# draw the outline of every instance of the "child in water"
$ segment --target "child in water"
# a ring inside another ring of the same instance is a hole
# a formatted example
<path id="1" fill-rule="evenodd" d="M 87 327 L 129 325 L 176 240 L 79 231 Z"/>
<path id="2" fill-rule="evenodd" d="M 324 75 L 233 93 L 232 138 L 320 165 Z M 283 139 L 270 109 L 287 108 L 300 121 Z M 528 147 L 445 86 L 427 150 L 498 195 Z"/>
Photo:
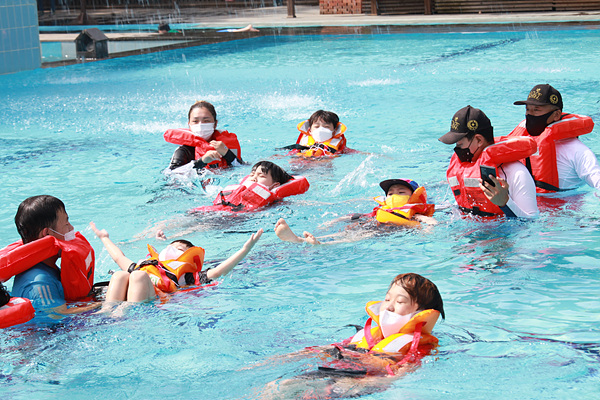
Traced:
<path id="1" fill-rule="evenodd" d="M 167 142 L 181 145 L 173 153 L 170 165 L 171 170 L 187 164 L 195 160 L 194 168 L 198 169 L 205 168 L 229 167 L 236 161 L 242 164 L 240 145 L 236 135 L 225 130 L 221 131 L 217 130 L 217 114 L 213 105 L 205 101 L 199 101 L 192 105 L 188 113 L 188 129 L 170 129 L 165 132 L 164 137 Z"/>
<path id="2" fill-rule="evenodd" d="M 344 153 L 346 149 L 346 140 L 344 133 L 346 130 L 346 126 L 340 122 L 338 115 L 330 111 L 318 110 L 310 116 L 308 120 L 299 123 L 297 129 L 301 132 L 295 144 L 283 148 L 291 150 L 289 155 L 297 155 L 305 157 L 310 157 L 331 156 Z"/>
<path id="3" fill-rule="evenodd" d="M 280 167 L 269 161 L 260 161 L 253 166 L 249 175 L 237 185 L 231 185 L 226 187 L 219 193 L 214 201 L 212 206 L 205 206 L 194 209 L 193 212 L 202 211 L 231 211 L 235 212 L 244 211 L 249 211 L 269 205 L 288 196 L 301 194 L 307 191 L 310 186 L 306 178 L 299 176 L 291 176 Z"/>
<path id="4" fill-rule="evenodd" d="M 421 223 L 434 224 L 438 223 L 431 216 L 434 212 L 435 206 L 427 203 L 426 189 L 411 179 L 389 179 L 380 182 L 380 187 L 385 191 L 385 198 L 382 196 L 374 199 L 380 204 L 367 214 L 354 214 L 339 218 L 335 221 L 354 221 L 366 217 L 379 223 L 401 225 L 411 227 L 418 227 Z M 351 232 L 342 232 L 317 238 L 312 233 L 304 232 L 302 238 L 294 233 L 283 218 L 278 220 L 275 226 L 275 234 L 283 241 L 295 243 L 323 244 L 319 239 L 335 237 L 343 238 L 325 243 L 329 244 L 352 241 Z M 375 230 L 364 231 L 359 239 L 375 234 Z"/>
<path id="5" fill-rule="evenodd" d="M 90 227 L 101 241 L 114 261 L 123 270 L 114 273 L 110 281 L 106 296 L 106 301 L 120 301 L 141 302 L 152 299 L 162 292 L 173 292 L 182 286 L 191 284 L 198 285 L 206 284 L 219 277 L 227 274 L 246 256 L 261 237 L 263 230 L 259 230 L 251 236 L 241 249 L 214 268 L 203 270 L 204 250 L 185 240 L 175 240 L 159 254 L 149 245 L 150 259 L 135 264 L 110 240 L 107 230 L 98 230 L 95 224 L 91 222 Z"/>
<path id="6" fill-rule="evenodd" d="M 445 318 L 442 298 L 435 284 L 423 276 L 413 273 L 405 273 L 397 276 L 393 279 L 382 301 L 367 302 L 366 311 L 369 317 L 363 329 L 344 341 L 329 346 L 311 347 L 293 355 L 288 360 L 300 357 L 313 356 L 321 358 L 324 363 L 316 370 L 287 380 L 271 382 L 268 389 L 260 398 L 288 398 L 292 393 L 294 398 L 348 398 L 383 391 L 391 382 L 391 377 L 398 376 L 415 368 L 418 361 L 430 353 L 437 347 L 438 339 L 431 334 L 433 328 L 439 317 Z"/>

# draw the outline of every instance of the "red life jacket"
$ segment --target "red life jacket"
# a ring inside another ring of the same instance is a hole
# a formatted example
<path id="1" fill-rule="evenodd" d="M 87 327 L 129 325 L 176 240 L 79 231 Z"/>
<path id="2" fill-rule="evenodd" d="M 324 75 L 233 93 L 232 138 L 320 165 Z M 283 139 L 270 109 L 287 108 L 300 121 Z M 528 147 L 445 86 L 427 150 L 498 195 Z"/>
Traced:
<path id="1" fill-rule="evenodd" d="M 296 144 L 310 148 L 303 150 L 293 150 L 288 154 L 296 154 L 303 157 L 312 157 L 331 156 L 344 153 L 346 148 L 346 139 L 344 134 L 347 129 L 345 125 L 340 122 L 337 125 L 332 137 L 328 140 L 322 143 L 316 143 L 316 142 L 309 132 L 310 126 L 307 120 L 299 123 L 297 128 L 300 132 Z"/>
<path id="2" fill-rule="evenodd" d="M 12 297 L 9 302 L 0 308 L 0 328 L 4 328 L 23 323 L 32 319 L 35 315 L 34 309 L 29 299 L 17 297 Z"/>
<path id="3" fill-rule="evenodd" d="M 456 154 L 453 153 L 447 173 L 447 178 L 454 195 L 459 206 L 465 211 L 481 216 L 504 215 L 504 212 L 500 208 L 489 201 L 479 186 L 480 172 L 480 165 L 485 165 L 497 168 L 500 164 L 517 161 L 535 153 L 536 149 L 536 142 L 531 138 L 511 138 L 507 140 L 498 142 L 485 148 L 479 157 L 475 162 L 460 162 Z"/>
<path id="4" fill-rule="evenodd" d="M 5 281 L 16 275 L 25 271 L 43 261 L 60 253 L 61 263 L 61 280 L 66 300 L 77 300 L 87 297 L 93 286 L 95 262 L 95 256 L 93 248 L 81 233 L 76 232 L 76 238 L 70 241 L 60 241 L 52 236 L 47 236 L 26 244 L 18 241 L 0 250 L 0 280 Z"/>
<path id="5" fill-rule="evenodd" d="M 264 186 L 258 183 L 250 181 L 247 175 L 240 184 L 227 186 L 217 197 L 214 201 L 212 206 L 201 207 L 191 210 L 192 212 L 199 211 L 250 211 L 265 206 L 289 196 L 301 194 L 307 191 L 310 185 L 306 178 L 302 176 L 295 176 L 289 181 L 273 190 L 269 190 Z"/>
<path id="6" fill-rule="evenodd" d="M 580 115 L 563 113 L 560 120 L 551 124 L 538 136 L 530 136 L 526 129 L 526 120 L 522 121 L 507 137 L 531 137 L 536 141 L 538 149 L 537 153 L 529 158 L 531 165 L 527 165 L 527 160 L 521 160 L 531 171 L 536 184 L 538 193 L 546 193 L 560 191 L 556 157 L 556 149 L 555 142 L 562 139 L 573 138 L 590 133 L 593 129 L 594 123 L 590 117 Z"/>
<path id="7" fill-rule="evenodd" d="M 198 160 L 207 152 L 211 150 L 215 150 L 207 141 L 195 135 L 189 129 L 169 129 L 163 135 L 165 140 L 170 143 L 195 147 L 195 159 Z M 238 160 L 241 160 L 241 150 L 239 142 L 236 135 L 227 131 L 220 131 L 216 130 L 212 137 L 212 140 L 221 141 L 232 151 Z M 212 165 L 224 168 L 228 166 L 227 162 L 223 159 L 213 161 L 205 166 L 208 167 Z"/>

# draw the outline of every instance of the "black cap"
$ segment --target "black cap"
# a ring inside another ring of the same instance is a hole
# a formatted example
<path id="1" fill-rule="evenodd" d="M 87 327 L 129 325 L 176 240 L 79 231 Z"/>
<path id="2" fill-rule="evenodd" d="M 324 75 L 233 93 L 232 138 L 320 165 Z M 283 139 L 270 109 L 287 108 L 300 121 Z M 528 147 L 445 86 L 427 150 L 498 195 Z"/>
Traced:
<path id="1" fill-rule="evenodd" d="M 487 139 L 493 139 L 493 129 L 490 120 L 480 109 L 474 108 L 469 105 L 457 111 L 454 115 L 451 122 L 451 130 L 441 137 L 438 140 L 446 144 L 453 144 L 455 143 L 470 133 L 483 135 Z"/>
<path id="2" fill-rule="evenodd" d="M 559 91 L 554 88 L 548 84 L 541 84 L 533 87 L 528 96 L 527 100 L 523 101 L 518 101 L 514 102 L 514 105 L 550 105 L 558 107 L 561 111 L 563 108 L 563 104 L 562 97 Z"/>
<path id="3" fill-rule="evenodd" d="M 408 188 L 413 192 L 419 187 L 418 183 L 412 180 L 408 179 L 388 179 L 390 180 L 385 180 L 381 182 L 380 181 L 380 186 L 384 191 L 386 195 L 391 187 L 398 184 L 402 185 Z"/>

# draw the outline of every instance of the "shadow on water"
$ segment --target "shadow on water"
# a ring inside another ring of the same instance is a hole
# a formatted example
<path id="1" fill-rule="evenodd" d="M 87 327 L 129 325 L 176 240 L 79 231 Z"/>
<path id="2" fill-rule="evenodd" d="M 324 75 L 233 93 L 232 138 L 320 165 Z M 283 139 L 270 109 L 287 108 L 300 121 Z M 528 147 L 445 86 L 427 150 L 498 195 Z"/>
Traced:
<path id="1" fill-rule="evenodd" d="M 455 51 L 438 56 L 427 60 L 414 63 L 404 64 L 399 64 L 405 66 L 419 66 L 434 63 L 445 61 L 465 55 L 469 55 L 475 53 L 482 52 L 491 49 L 515 43 L 523 39 L 520 38 L 512 38 L 510 39 L 506 39 L 490 43 L 486 43 L 461 50 Z"/>

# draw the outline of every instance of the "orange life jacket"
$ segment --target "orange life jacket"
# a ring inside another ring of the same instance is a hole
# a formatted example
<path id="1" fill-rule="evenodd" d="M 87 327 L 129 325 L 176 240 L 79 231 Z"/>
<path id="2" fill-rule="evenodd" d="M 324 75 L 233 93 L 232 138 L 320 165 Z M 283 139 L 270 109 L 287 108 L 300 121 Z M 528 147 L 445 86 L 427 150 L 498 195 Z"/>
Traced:
<path id="1" fill-rule="evenodd" d="M 546 193 L 560 191 L 558 174 L 555 142 L 562 139 L 573 138 L 589 133 L 593 130 L 594 124 L 593 120 L 589 117 L 580 115 L 563 113 L 560 120 L 548 125 L 546 129 L 538 136 L 530 136 L 526 129 L 526 120 L 522 121 L 507 137 L 531 137 L 536 141 L 538 150 L 536 154 L 529 157 L 530 165 L 528 165 L 527 159 L 521 160 L 531 171 L 539 193 Z"/>
<path id="2" fill-rule="evenodd" d="M 47 236 L 26 244 L 18 241 L 0 250 L 0 280 L 5 281 L 16 275 L 25 271 L 43 261 L 60 253 L 60 270 L 61 280 L 66 300 L 77 300 L 87 297 L 93 286 L 95 262 L 95 254 L 93 248 L 81 233 L 76 232 L 75 239 L 68 241 L 58 240 L 52 236 Z"/>
<path id="3" fill-rule="evenodd" d="M 500 208 L 489 201 L 479 186 L 480 172 L 480 165 L 485 165 L 496 168 L 503 163 L 514 162 L 529 156 L 535 153 L 537 147 L 535 142 L 532 138 L 520 137 L 516 137 L 501 141 L 496 143 L 485 148 L 475 162 L 460 162 L 456 154 L 453 153 L 447 173 L 447 179 L 459 206 L 464 211 L 483 216 L 504 215 L 504 212 Z"/>
<path id="4" fill-rule="evenodd" d="M 165 140 L 170 143 L 195 147 L 195 159 L 198 160 L 207 152 L 211 150 L 215 150 L 206 140 L 194 134 L 188 129 L 169 129 L 163 135 Z M 241 160 L 241 148 L 236 135 L 227 131 L 222 131 L 216 130 L 212 137 L 212 140 L 221 141 L 232 151 L 238 160 Z M 215 165 L 223 168 L 228 166 L 227 162 L 222 157 L 221 159 L 210 162 L 206 167 Z"/>
<path id="5" fill-rule="evenodd" d="M 195 246 L 188 249 L 175 260 L 169 260 L 159 261 L 159 254 L 152 245 L 148 245 L 148 249 L 150 257 L 142 263 L 135 267 L 134 270 L 141 270 L 146 272 L 149 276 L 156 288 L 166 293 L 171 293 L 177 290 L 181 286 L 186 285 L 185 274 L 192 274 L 196 285 L 200 284 L 199 274 L 202 270 L 204 259 L 205 251 L 202 247 Z"/>
<path id="6" fill-rule="evenodd" d="M 297 128 L 300 132 L 296 144 L 307 147 L 307 150 L 293 150 L 288 154 L 295 154 L 304 157 L 310 157 L 331 156 L 344 153 L 346 146 L 346 139 L 344 134 L 347 129 L 345 125 L 339 122 L 333 134 L 332 138 L 322 143 L 317 143 L 311 135 L 309 122 L 307 120 L 299 123 Z"/>
<path id="7" fill-rule="evenodd" d="M 247 175 L 240 184 L 227 186 L 224 190 L 219 193 L 211 206 L 200 207 L 192 210 L 192 212 L 201 211 L 250 211 L 265 206 L 289 196 L 301 194 L 307 191 L 310 185 L 306 178 L 302 176 L 293 176 L 293 178 L 284 184 L 270 190 L 258 183 L 250 181 Z"/>
<path id="8" fill-rule="evenodd" d="M 438 339 L 431 332 L 440 315 L 439 311 L 431 309 L 425 310 L 416 314 L 403 326 L 396 332 L 385 337 L 379 325 L 379 315 L 380 301 L 367 302 L 366 311 L 369 316 L 364 328 L 356 334 L 340 343 L 333 344 L 342 354 L 341 359 L 327 363 L 325 367 L 319 367 L 320 370 L 356 375 L 380 375 L 385 374 L 394 375 L 393 366 L 405 364 L 407 362 L 417 362 L 438 345 Z M 380 357 L 376 363 L 371 360 L 365 360 L 364 357 L 373 357 L 378 355 L 387 357 Z M 374 321 L 378 326 L 372 327 Z"/>
<path id="9" fill-rule="evenodd" d="M 0 328 L 5 328 L 26 322 L 32 319 L 35 315 L 35 311 L 29 299 L 17 297 L 12 297 L 9 302 L 0 308 Z"/>

